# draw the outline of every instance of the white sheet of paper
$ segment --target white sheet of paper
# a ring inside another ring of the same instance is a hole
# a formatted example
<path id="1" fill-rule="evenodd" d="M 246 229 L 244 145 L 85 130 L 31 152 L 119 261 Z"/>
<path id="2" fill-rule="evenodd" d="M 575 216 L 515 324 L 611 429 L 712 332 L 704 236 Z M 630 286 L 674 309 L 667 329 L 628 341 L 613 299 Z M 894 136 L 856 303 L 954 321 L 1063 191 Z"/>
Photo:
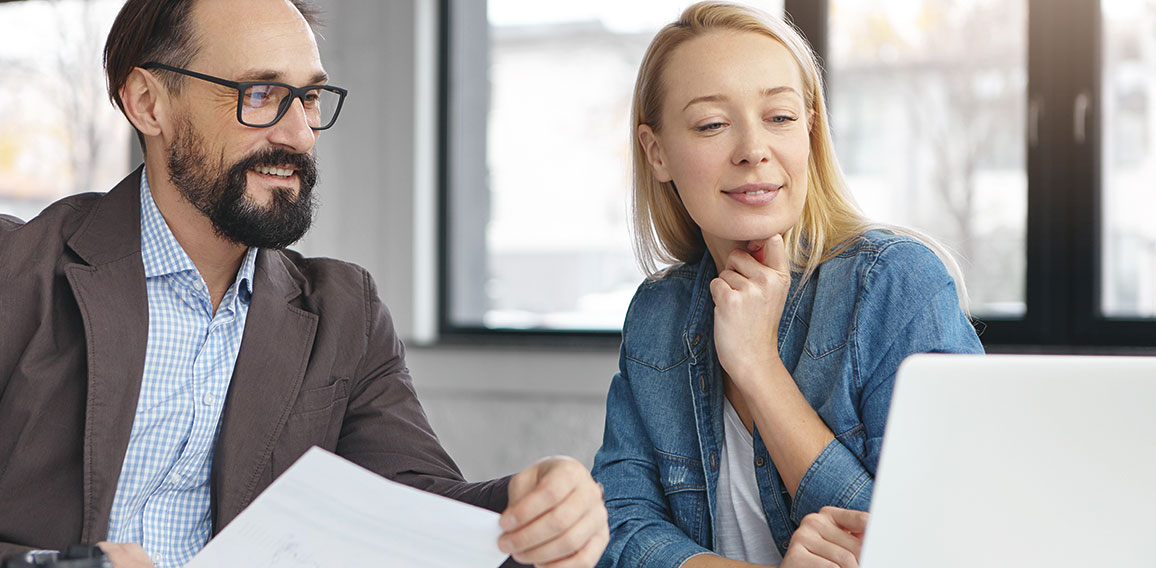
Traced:
<path id="1" fill-rule="evenodd" d="M 508 557 L 496 547 L 501 531 L 496 513 L 392 482 L 316 446 L 308 451 L 242 512 L 189 563 L 186 568 L 214 568 L 236 566 L 255 568 L 324 568 L 342 566 L 393 566 L 441 568 L 495 568 Z"/>

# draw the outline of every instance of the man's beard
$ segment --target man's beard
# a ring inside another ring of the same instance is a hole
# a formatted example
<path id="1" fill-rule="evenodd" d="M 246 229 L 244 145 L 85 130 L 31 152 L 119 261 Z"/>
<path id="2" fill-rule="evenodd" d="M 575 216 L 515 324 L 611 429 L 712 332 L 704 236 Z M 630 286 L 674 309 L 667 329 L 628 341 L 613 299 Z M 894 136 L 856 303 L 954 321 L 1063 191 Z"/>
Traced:
<path id="1" fill-rule="evenodd" d="M 312 190 L 317 178 L 315 159 L 311 154 L 292 153 L 280 148 L 269 148 L 255 153 L 233 164 L 226 172 L 223 160 L 215 168 L 211 166 L 201 141 L 187 122 L 181 126 L 169 148 L 169 177 L 180 193 L 209 219 L 218 236 L 248 247 L 282 249 L 299 240 L 310 227 L 317 204 Z M 290 187 L 278 187 L 273 190 L 270 203 L 266 206 L 257 205 L 246 197 L 247 173 L 256 166 L 293 167 L 298 177 L 299 188 L 295 198 Z"/>

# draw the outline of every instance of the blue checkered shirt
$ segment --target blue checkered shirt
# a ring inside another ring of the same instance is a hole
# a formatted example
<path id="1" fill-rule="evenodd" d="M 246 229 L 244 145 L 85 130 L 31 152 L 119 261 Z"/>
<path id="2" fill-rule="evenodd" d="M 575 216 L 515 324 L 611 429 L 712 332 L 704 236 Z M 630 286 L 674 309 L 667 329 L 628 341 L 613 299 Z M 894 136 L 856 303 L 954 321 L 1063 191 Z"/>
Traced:
<path id="1" fill-rule="evenodd" d="M 233 283 L 215 313 L 205 284 L 195 266 L 170 231 L 151 196 L 146 175 L 141 176 L 141 247 L 146 280 L 149 317 L 146 358 L 137 409 L 111 512 L 108 541 L 140 543 L 158 568 L 176 567 L 185 564 L 204 546 L 211 534 L 209 476 L 223 405 L 241 342 L 252 291 L 256 249 L 250 248 Z"/>

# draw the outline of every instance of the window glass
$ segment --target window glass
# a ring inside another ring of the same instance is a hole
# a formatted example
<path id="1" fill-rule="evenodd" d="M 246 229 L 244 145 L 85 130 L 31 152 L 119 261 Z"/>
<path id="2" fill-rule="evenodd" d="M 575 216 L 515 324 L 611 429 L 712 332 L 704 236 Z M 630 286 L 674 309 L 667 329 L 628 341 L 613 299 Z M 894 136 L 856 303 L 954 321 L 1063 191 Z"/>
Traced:
<path id="1" fill-rule="evenodd" d="M 5 88 L 0 89 L 0 212 L 12 214 L 26 220 L 38 214 L 44 206 L 65 195 L 86 191 L 106 191 L 125 175 L 129 159 L 130 127 L 107 97 L 101 59 L 105 37 L 123 1 L 97 0 L 69 0 L 47 1 L 28 0 L 0 4 L 0 22 L 4 22 L 0 40 L 0 73 Z"/>
<path id="2" fill-rule="evenodd" d="M 1101 309 L 1109 317 L 1156 317 L 1156 170 L 1156 0 L 1104 0 L 1101 5 L 1103 18 L 1102 103 L 1103 192 L 1102 200 Z"/>
<path id="3" fill-rule="evenodd" d="M 495 329 L 618 330 L 630 299 L 643 276 L 634 261 L 628 225 L 628 194 L 631 182 L 629 116 L 634 78 L 646 47 L 658 28 L 675 19 L 690 2 L 686 0 L 544 2 L 538 0 L 490 0 L 485 17 L 488 23 L 488 62 L 461 63 L 477 54 L 458 55 L 454 79 L 450 135 L 456 173 L 450 186 L 450 324 Z M 474 113 L 460 110 L 472 100 L 486 117 L 483 150 L 460 142 Z M 782 0 L 749 3 L 781 15 Z M 463 171 L 475 158 L 462 153 L 485 151 L 476 172 Z M 451 41 L 467 42 L 468 23 L 453 34 Z M 472 79 L 470 73 L 478 65 L 486 65 L 489 73 Z M 460 1 L 457 8 L 472 9 Z"/>
<path id="4" fill-rule="evenodd" d="M 1025 140 L 1027 17 L 1026 0 L 830 0 L 829 94 L 836 148 L 853 194 L 872 219 L 916 228 L 939 240 L 955 252 L 967 282 L 972 312 L 978 316 L 1022 316 L 1025 311 L 1025 250 L 1027 191 Z"/>

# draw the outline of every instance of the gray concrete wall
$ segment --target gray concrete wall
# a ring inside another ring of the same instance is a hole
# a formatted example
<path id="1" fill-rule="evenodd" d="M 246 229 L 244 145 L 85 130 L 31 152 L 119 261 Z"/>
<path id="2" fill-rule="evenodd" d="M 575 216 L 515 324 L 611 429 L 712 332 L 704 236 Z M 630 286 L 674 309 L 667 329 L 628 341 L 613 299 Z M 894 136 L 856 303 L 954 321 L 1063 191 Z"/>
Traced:
<path id="1" fill-rule="evenodd" d="M 373 275 L 409 349 L 408 361 L 419 395 L 442 442 L 470 479 L 486 479 L 514 472 L 545 455 L 568 454 L 590 465 L 601 438 L 606 388 L 617 364 L 617 348 L 548 348 L 512 345 L 498 347 L 441 345 L 436 339 L 436 215 L 437 12 L 435 0 L 316 0 L 325 13 L 319 40 L 322 58 L 333 83 L 351 89 L 337 126 L 322 135 L 319 145 L 321 207 L 315 228 L 297 248 L 306 254 L 342 258 L 365 266 Z"/>

